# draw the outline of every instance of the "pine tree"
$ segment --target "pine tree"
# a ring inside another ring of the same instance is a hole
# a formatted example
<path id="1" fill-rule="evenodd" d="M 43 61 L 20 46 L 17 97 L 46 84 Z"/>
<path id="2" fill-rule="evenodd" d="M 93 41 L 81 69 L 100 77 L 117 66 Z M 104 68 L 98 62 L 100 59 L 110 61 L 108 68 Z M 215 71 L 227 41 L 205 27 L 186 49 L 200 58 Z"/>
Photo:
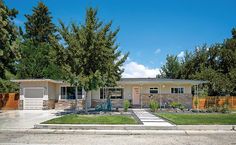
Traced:
<path id="1" fill-rule="evenodd" d="M 52 22 L 52 18 L 51 13 L 48 8 L 43 2 L 39 2 L 37 6 L 38 7 L 33 7 L 33 14 L 31 15 L 25 15 L 26 19 L 27 17 L 27 21 L 25 24 L 26 35 L 25 36 L 26 38 L 32 40 L 34 44 L 45 42 L 49 43 L 50 39 L 50 37 L 55 36 L 56 28 L 54 24 Z"/>
<path id="2" fill-rule="evenodd" d="M 39 1 L 38 6 L 33 8 L 33 15 L 26 15 L 27 21 L 25 24 L 25 28 L 26 32 L 23 36 L 23 40 L 21 44 L 20 49 L 21 58 L 17 66 L 19 78 L 41 78 L 62 79 L 62 73 L 60 68 L 60 64 L 56 61 L 58 61 L 57 57 L 59 52 L 54 45 L 56 41 L 58 44 L 58 39 L 55 33 L 57 31 L 55 26 L 52 22 L 52 17 L 46 5 Z"/>
<path id="3" fill-rule="evenodd" d="M 16 39 L 18 34 L 17 29 L 12 20 L 15 18 L 18 12 L 16 9 L 10 9 L 6 6 L 5 5 L 2 0 L 0 0 L 0 78 L 5 79 L 6 79 L 5 72 L 8 71 L 12 73 L 16 72 L 15 71 L 15 67 L 14 67 L 16 59 L 18 55 L 17 49 L 18 47 Z"/>
<path id="4" fill-rule="evenodd" d="M 122 57 L 117 45 L 116 44 L 116 36 L 119 30 L 112 31 L 111 28 L 112 22 L 105 24 L 97 18 L 97 10 L 91 8 L 87 9 L 85 24 L 79 26 L 73 23 L 70 28 L 66 27 L 62 23 L 60 33 L 64 39 L 66 43 L 66 49 L 66 53 L 68 57 L 64 68 L 66 68 L 68 72 L 67 79 L 72 85 L 77 86 L 82 86 L 87 93 L 100 87 L 108 86 L 112 86 L 116 85 L 116 81 L 120 79 L 122 71 L 121 67 L 127 58 L 128 54 L 126 54 Z"/>

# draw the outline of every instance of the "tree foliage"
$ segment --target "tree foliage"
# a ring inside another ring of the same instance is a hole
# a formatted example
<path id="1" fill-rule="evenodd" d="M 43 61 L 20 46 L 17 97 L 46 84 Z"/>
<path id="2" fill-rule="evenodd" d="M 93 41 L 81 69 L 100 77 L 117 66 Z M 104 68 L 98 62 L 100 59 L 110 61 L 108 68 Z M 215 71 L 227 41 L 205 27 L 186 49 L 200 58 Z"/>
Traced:
<path id="1" fill-rule="evenodd" d="M 166 64 L 161 67 L 161 74 L 164 78 L 168 78 L 172 79 L 176 78 L 180 78 L 181 65 L 179 61 L 178 60 L 177 56 L 169 55 L 168 55 L 166 59 Z"/>
<path id="2" fill-rule="evenodd" d="M 18 77 L 23 79 L 30 78 L 43 78 L 58 79 L 62 79 L 63 74 L 57 61 L 58 61 L 57 56 L 59 52 L 53 46 L 54 41 L 58 41 L 56 33 L 56 26 L 52 22 L 52 17 L 48 7 L 41 2 L 39 2 L 37 6 L 33 8 L 33 12 L 32 15 L 26 15 L 27 21 L 25 24 L 25 33 L 23 32 L 22 38 L 22 42 L 20 45 L 20 50 L 21 58 L 17 66 L 18 72 Z"/>
<path id="3" fill-rule="evenodd" d="M 111 30 L 112 22 L 106 24 L 97 18 L 97 10 L 92 8 L 88 8 L 86 14 L 86 19 L 84 24 L 78 25 L 74 23 L 69 26 L 65 26 L 61 21 L 61 27 L 59 31 L 62 37 L 65 44 L 57 44 L 56 46 L 63 47 L 59 50 L 65 50 L 66 56 L 63 67 L 67 73 L 66 78 L 72 85 L 77 86 L 82 86 L 87 93 L 92 90 L 97 89 L 104 86 L 112 86 L 116 85 L 116 81 L 119 80 L 123 71 L 121 68 L 122 65 L 125 61 L 128 55 L 127 53 L 122 57 L 117 45 L 116 42 L 116 36 L 119 30 L 118 28 L 114 31 Z"/>
<path id="4" fill-rule="evenodd" d="M 65 68 L 69 74 L 67 79 L 69 79 L 71 83 L 75 85 L 79 85 L 83 86 L 86 91 L 96 89 L 101 86 L 114 86 L 116 81 L 120 79 L 122 72 L 121 66 L 127 58 L 128 54 L 122 57 L 120 52 L 116 43 L 116 36 L 119 30 L 112 31 L 111 28 L 112 22 L 105 24 L 97 18 L 97 10 L 92 8 L 87 9 L 85 24 L 79 25 L 74 23 L 69 26 L 65 26 L 61 21 L 61 29 L 59 30 L 60 34 L 65 42 L 66 43 L 57 46 L 63 47 L 66 52 L 67 57 L 65 61 Z"/>
<path id="5" fill-rule="evenodd" d="M 48 8 L 43 2 L 39 2 L 37 6 L 35 7 L 33 7 L 33 14 L 31 15 L 28 14 L 24 16 L 27 18 L 27 22 L 25 24 L 25 28 L 26 32 L 25 37 L 28 39 L 32 40 L 33 43 L 36 44 L 44 42 L 50 43 L 50 37 L 55 36 L 56 28 L 54 24 L 52 22 L 52 18 L 51 13 Z"/>
<path id="6" fill-rule="evenodd" d="M 235 71 L 236 65 L 236 29 L 232 29 L 232 38 L 227 39 L 221 44 L 215 44 L 209 47 L 206 44 L 202 46 L 196 48 L 194 52 L 186 52 L 183 58 L 180 60 L 177 59 L 177 56 L 172 56 L 171 59 L 168 55 L 166 64 L 162 68 L 162 72 L 164 72 L 161 76 L 166 78 L 185 79 L 190 79 L 207 80 L 209 81 L 208 86 L 209 95 L 236 95 L 236 87 L 235 83 L 236 69 Z M 181 69 L 175 69 L 179 67 Z M 172 75 L 165 75 L 170 74 Z"/>
<path id="7" fill-rule="evenodd" d="M 15 9 L 10 9 L 4 4 L 2 0 L 0 0 L 0 78 L 5 79 L 6 79 L 5 72 L 7 70 L 13 73 L 15 73 L 15 62 L 18 55 L 17 50 L 17 38 L 18 34 L 17 29 L 13 22 L 13 20 L 16 16 L 18 13 L 19 12 Z"/>

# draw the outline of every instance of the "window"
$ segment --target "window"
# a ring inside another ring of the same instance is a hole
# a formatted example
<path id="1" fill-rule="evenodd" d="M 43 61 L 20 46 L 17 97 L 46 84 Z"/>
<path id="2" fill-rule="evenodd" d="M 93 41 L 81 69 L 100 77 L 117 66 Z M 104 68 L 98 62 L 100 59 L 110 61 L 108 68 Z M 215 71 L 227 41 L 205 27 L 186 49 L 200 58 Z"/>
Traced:
<path id="1" fill-rule="evenodd" d="M 171 88 L 171 93 L 174 94 L 183 94 L 184 92 L 184 88 Z"/>
<path id="2" fill-rule="evenodd" d="M 100 91 L 100 99 L 106 99 L 109 95 L 111 99 L 123 99 L 123 89 L 121 88 L 101 88 Z"/>
<path id="3" fill-rule="evenodd" d="M 75 87 L 61 87 L 61 99 L 76 99 L 76 91 Z M 77 91 L 78 99 L 82 99 L 82 88 L 78 88 Z"/>
<path id="4" fill-rule="evenodd" d="M 61 87 L 61 99 L 66 99 L 66 87 Z"/>
<path id="5" fill-rule="evenodd" d="M 158 94 L 158 88 L 150 88 L 150 94 Z"/>
<path id="6" fill-rule="evenodd" d="M 76 98 L 75 93 L 75 87 L 67 87 L 67 98 L 65 99 L 75 99 Z"/>

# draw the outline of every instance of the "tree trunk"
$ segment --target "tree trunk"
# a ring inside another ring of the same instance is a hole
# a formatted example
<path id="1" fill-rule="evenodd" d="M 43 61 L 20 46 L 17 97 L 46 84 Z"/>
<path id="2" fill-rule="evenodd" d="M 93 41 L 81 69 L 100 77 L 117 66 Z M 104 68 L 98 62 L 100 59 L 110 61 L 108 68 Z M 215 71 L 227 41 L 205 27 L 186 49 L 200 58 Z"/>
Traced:
<path id="1" fill-rule="evenodd" d="M 75 89 L 77 89 L 75 91 L 76 95 L 75 106 L 75 110 L 76 112 L 79 111 L 79 107 L 77 107 L 78 105 L 78 88 L 77 85 Z"/>
<path id="2" fill-rule="evenodd" d="M 88 111 L 88 107 L 87 103 L 88 91 L 86 91 L 85 100 L 85 112 L 87 115 Z"/>

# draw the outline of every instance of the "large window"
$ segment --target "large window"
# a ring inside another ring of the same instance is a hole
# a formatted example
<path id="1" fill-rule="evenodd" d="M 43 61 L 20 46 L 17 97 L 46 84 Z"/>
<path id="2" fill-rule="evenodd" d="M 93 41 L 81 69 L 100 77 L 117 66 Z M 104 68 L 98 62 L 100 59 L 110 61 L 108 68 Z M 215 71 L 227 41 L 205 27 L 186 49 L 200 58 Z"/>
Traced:
<path id="1" fill-rule="evenodd" d="M 184 88 L 171 88 L 171 93 L 174 94 L 183 94 L 184 92 Z"/>
<path id="2" fill-rule="evenodd" d="M 112 99 L 123 99 L 123 89 L 121 88 L 101 88 L 100 91 L 100 99 L 105 99 L 109 97 Z"/>
<path id="3" fill-rule="evenodd" d="M 154 87 L 156 88 L 150 88 L 150 94 L 158 94 L 158 88 Z"/>
<path id="4" fill-rule="evenodd" d="M 61 87 L 61 99 L 76 99 L 76 91 L 75 87 Z M 77 91 L 78 99 L 82 99 L 82 88 L 78 88 Z"/>

